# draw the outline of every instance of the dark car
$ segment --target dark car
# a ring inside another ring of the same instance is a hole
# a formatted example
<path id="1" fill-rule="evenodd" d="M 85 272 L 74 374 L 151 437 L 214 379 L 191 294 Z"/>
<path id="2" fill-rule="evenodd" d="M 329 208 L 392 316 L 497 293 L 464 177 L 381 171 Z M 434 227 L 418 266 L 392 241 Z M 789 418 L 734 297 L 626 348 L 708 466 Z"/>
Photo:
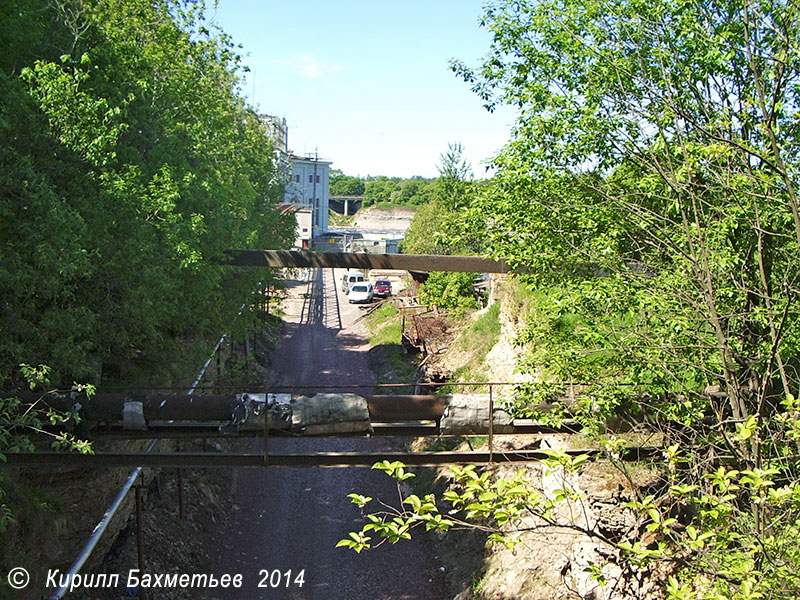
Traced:
<path id="1" fill-rule="evenodd" d="M 374 289 L 374 295 L 381 297 L 387 297 L 392 295 L 392 290 L 390 281 L 384 279 L 380 279 L 375 282 Z"/>

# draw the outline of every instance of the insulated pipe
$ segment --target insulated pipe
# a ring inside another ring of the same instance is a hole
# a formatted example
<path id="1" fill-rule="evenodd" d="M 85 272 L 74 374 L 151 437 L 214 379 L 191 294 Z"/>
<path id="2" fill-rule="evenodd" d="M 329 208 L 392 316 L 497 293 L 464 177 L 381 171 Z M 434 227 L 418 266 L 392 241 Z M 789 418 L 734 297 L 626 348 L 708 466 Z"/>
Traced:
<path id="1" fill-rule="evenodd" d="M 51 396 L 43 398 L 49 405 L 59 410 L 68 411 L 76 401 L 81 404 L 80 417 L 90 421 L 116 422 L 122 420 L 125 404 L 129 402 L 141 402 L 143 416 L 149 421 L 230 421 L 234 410 L 242 402 L 243 394 L 203 394 L 175 395 L 134 393 L 130 394 L 115 393 L 111 394 L 98 394 L 89 399 L 85 397 Z M 438 420 L 451 399 L 448 395 L 368 395 L 363 397 L 367 402 L 371 420 L 375 422 L 401 422 L 417 420 Z M 23 394 L 23 400 L 33 401 L 41 396 L 27 397 Z M 327 400 L 333 394 L 325 394 Z"/>
<path id="2" fill-rule="evenodd" d="M 65 411 L 71 411 L 76 401 L 80 404 L 79 415 L 87 420 L 112 422 L 122 420 L 125 404 L 129 402 L 141 402 L 144 416 L 151 420 L 226 421 L 230 419 L 232 410 L 239 402 L 236 395 L 191 394 L 187 395 L 143 394 L 139 393 L 127 394 L 115 393 L 113 394 L 98 394 L 90 398 L 84 395 L 74 396 L 45 396 L 42 400 L 55 409 Z M 29 401 L 30 394 L 22 394 L 23 401 Z"/>
<path id="3" fill-rule="evenodd" d="M 450 396 L 440 395 L 371 395 L 363 397 L 367 400 L 371 422 L 401 422 L 419 420 L 437 420 L 441 418 L 444 410 L 450 400 Z"/>

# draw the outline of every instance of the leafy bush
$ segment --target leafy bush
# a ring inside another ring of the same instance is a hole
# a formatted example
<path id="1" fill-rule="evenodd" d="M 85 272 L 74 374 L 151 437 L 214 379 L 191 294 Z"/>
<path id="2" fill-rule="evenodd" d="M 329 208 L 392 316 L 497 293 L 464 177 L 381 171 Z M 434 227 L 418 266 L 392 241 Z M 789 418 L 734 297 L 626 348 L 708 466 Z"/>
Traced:
<path id="1" fill-rule="evenodd" d="M 524 536 L 548 527 L 585 535 L 605 546 L 586 570 L 600 587 L 621 585 L 608 579 L 608 573 L 627 575 L 636 586 L 635 574 L 660 572 L 668 600 L 718 600 L 793 599 L 800 596 L 800 478 L 794 461 L 800 449 L 800 401 L 789 395 L 783 402 L 781 415 L 760 423 L 754 416 L 718 434 L 718 444 L 726 444 L 735 457 L 717 458 L 710 469 L 706 457 L 685 450 L 685 444 L 673 444 L 664 450 L 664 484 L 657 493 L 633 488 L 632 500 L 618 510 L 632 513 L 636 523 L 618 535 L 609 535 L 603 524 L 591 518 L 576 518 L 592 511 L 592 501 L 579 488 L 574 477 L 589 460 L 588 455 L 545 449 L 544 474 L 555 474 L 560 487 L 545 492 L 535 471 L 520 468 L 507 478 L 471 466 L 451 467 L 451 486 L 440 497 L 401 493 L 400 483 L 414 476 L 403 463 L 383 461 L 372 466 L 396 480 L 401 501 L 395 505 L 354 492 L 348 497 L 364 511 L 364 527 L 338 543 L 357 552 L 410 538 L 417 528 L 443 533 L 453 529 L 476 529 L 487 533 L 490 541 L 510 547 L 524 546 Z M 606 459 L 634 480 L 626 464 L 618 460 L 626 445 L 620 439 L 605 440 Z M 736 468 L 733 460 L 743 447 L 757 447 L 764 462 Z"/>
<path id="2" fill-rule="evenodd" d="M 420 287 L 419 294 L 420 301 L 424 304 L 436 305 L 442 308 L 457 309 L 473 309 L 478 307 L 478 302 L 475 296 L 474 285 L 474 277 L 471 273 L 445 272 L 432 272 L 425 283 Z"/>

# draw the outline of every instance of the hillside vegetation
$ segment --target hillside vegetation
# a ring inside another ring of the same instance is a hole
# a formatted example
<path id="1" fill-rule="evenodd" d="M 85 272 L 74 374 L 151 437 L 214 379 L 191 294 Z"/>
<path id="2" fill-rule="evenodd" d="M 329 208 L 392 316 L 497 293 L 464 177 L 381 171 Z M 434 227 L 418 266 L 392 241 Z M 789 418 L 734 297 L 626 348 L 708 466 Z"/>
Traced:
<path id="1" fill-rule="evenodd" d="M 6 386 L 20 382 L 19 364 L 49 365 L 53 384 L 142 378 L 145 373 L 167 380 L 163 368 L 175 356 L 190 353 L 197 341 L 202 354 L 208 353 L 208 337 L 217 336 L 229 325 L 262 274 L 214 266 L 226 249 L 283 247 L 291 242 L 294 224 L 272 209 L 281 192 L 265 128 L 237 95 L 239 58 L 230 39 L 203 18 L 202 3 L 128 0 L 41 3 L 31 0 L 9 0 L 0 6 L 0 141 L 0 233 L 2 240 L 0 267 L 0 324 L 4 339 L 0 352 L 0 382 Z"/>
<path id="2" fill-rule="evenodd" d="M 294 237 L 294 221 L 273 209 L 282 194 L 266 129 L 238 95 L 239 57 L 230 39 L 204 18 L 202 3 L 165 0 L 98 0 L 66 1 L 10 0 L 0 3 L 0 217 L 0 385 L 5 390 L 91 389 L 84 384 L 139 386 L 181 383 L 200 366 L 221 334 L 243 327 L 248 311 L 237 321 L 237 315 L 267 273 L 218 266 L 228 249 L 287 247 Z M 123 471 L 76 474 L 19 475 L 15 470 L 0 471 L 0 561 L 5 571 L 24 564 L 37 578 L 39 563 L 71 560 L 120 484 Z M 91 446 L 68 433 L 42 434 L 43 427 L 70 421 L 64 430 L 72 432 L 78 419 L 51 413 L 43 403 L 24 405 L 11 394 L 0 399 L 0 454 L 49 447 L 90 452 Z M 123 443 L 110 448 L 143 451 L 144 443 Z M 81 540 L 65 542 L 72 529 Z"/>
<path id="3" fill-rule="evenodd" d="M 358 551 L 373 544 L 372 537 L 397 541 L 420 523 L 439 532 L 462 526 L 479 527 L 492 541 L 512 548 L 528 528 L 555 526 L 578 531 L 612 548 L 571 574 L 564 591 L 603 598 L 666 597 L 676 600 L 790 598 L 800 596 L 800 481 L 796 467 L 800 436 L 800 314 L 796 301 L 800 288 L 800 213 L 797 184 L 800 71 L 800 14 L 792 2 L 707 3 L 639 2 L 535 2 L 503 0 L 486 5 L 483 22 L 493 36 L 487 57 L 476 68 L 455 60 L 451 67 L 491 109 L 504 104 L 519 109 L 512 138 L 495 161 L 498 171 L 490 186 L 468 187 L 469 178 L 454 168 L 437 209 L 419 210 L 405 243 L 437 253 L 483 253 L 508 260 L 520 282 L 533 292 L 529 315 L 516 338 L 521 357 L 517 367 L 530 381 L 517 389 L 509 409 L 519 416 L 544 417 L 536 408 L 580 389 L 568 412 L 607 448 L 609 461 L 619 466 L 625 440 L 602 435 L 610 424 L 626 423 L 663 438 L 664 469 L 657 486 L 632 488 L 632 520 L 622 535 L 591 520 L 569 520 L 568 514 L 592 512 L 578 482 L 586 460 L 553 449 L 546 469 L 562 474 L 559 487 L 513 472 L 495 476 L 472 469 L 453 469 L 454 486 L 439 498 L 406 497 L 402 505 L 368 514 L 368 523 L 347 542 Z M 410 475 L 397 464 L 378 466 L 400 482 Z M 657 578 L 657 590 L 636 586 L 645 572 Z M 443 167 L 460 165 L 454 151 L 443 158 Z"/>
<path id="4" fill-rule="evenodd" d="M 331 171 L 330 184 L 330 195 L 335 196 L 363 196 L 363 208 L 376 204 L 384 204 L 417 206 L 428 202 L 432 197 L 435 180 L 418 176 L 406 179 L 398 177 L 381 176 L 364 178 L 346 175 L 340 171 L 335 169 Z"/>

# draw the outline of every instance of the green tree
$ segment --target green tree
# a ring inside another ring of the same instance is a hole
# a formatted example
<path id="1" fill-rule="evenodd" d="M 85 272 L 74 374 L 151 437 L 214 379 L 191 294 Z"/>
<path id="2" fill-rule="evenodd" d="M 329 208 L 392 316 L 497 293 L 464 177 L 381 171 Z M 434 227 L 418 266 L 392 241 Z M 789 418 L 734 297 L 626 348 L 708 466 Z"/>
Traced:
<path id="1" fill-rule="evenodd" d="M 800 214 L 797 196 L 800 72 L 800 14 L 796 3 L 782 0 L 686 2 L 681 1 L 505 0 L 488 3 L 483 22 L 494 38 L 488 54 L 476 69 L 456 61 L 452 67 L 492 109 L 502 103 L 517 108 L 519 116 L 511 140 L 496 161 L 498 182 L 469 206 L 467 220 L 483 224 L 490 254 L 508 259 L 539 297 L 528 327 L 518 341 L 531 350 L 525 367 L 558 392 L 559 381 L 591 381 L 576 410 L 585 425 L 596 425 L 613 412 L 646 410 L 668 437 L 680 431 L 679 444 L 667 446 L 669 489 L 633 501 L 640 522 L 636 538 L 615 544 L 633 566 L 669 561 L 677 571 L 664 587 L 669 598 L 794 598 L 798 592 L 798 533 L 797 404 L 793 394 L 800 386 L 800 316 L 796 303 L 800 273 Z M 457 477 L 467 492 L 445 497 L 455 510 L 465 504 L 468 518 L 516 518 L 490 479 Z M 402 525 L 432 522 L 438 510 L 407 497 L 390 531 L 381 516 L 367 532 L 406 533 Z M 553 515 L 532 499 L 526 509 L 544 518 Z"/>
<path id="2" fill-rule="evenodd" d="M 623 0 L 611 2 L 499 2 L 488 6 L 484 23 L 495 33 L 492 48 L 479 71 L 456 62 L 453 67 L 492 107 L 501 101 L 521 108 L 513 139 L 497 162 L 502 172 L 498 193 L 475 208 L 484 214 L 493 251 L 530 270 L 533 284 L 557 286 L 565 297 L 551 310 L 576 314 L 576 347 L 562 350 L 563 364 L 574 363 L 565 354 L 587 348 L 595 356 L 600 345 L 617 356 L 632 381 L 695 394 L 707 384 L 719 385 L 727 394 L 727 409 L 736 419 L 762 413 L 774 404 L 768 399 L 795 386 L 797 313 L 793 301 L 797 284 L 800 224 L 792 166 L 797 146 L 797 84 L 800 79 L 796 6 L 784 2 L 640 3 Z M 707 406 L 722 418 L 723 407 Z"/>
<path id="3" fill-rule="evenodd" d="M 365 189 L 365 183 L 363 179 L 357 177 L 345 175 L 341 170 L 333 169 L 330 175 L 330 194 L 336 196 L 359 196 L 364 195 Z"/>
<path id="4" fill-rule="evenodd" d="M 483 221 L 468 214 L 466 210 L 483 190 L 472 180 L 471 166 L 463 157 L 462 144 L 452 143 L 448 145 L 448 151 L 440 155 L 439 178 L 433 181 L 429 189 L 431 200 L 417 211 L 404 237 L 403 252 L 422 254 L 479 254 L 483 248 Z"/>
<path id="5" fill-rule="evenodd" d="M 420 300 L 423 304 L 436 305 L 443 308 L 460 309 L 477 308 L 478 304 L 474 289 L 474 275 L 470 273 L 448 272 L 432 272 L 420 288 L 419 293 Z"/>
<path id="6" fill-rule="evenodd" d="M 435 196 L 440 205 L 450 211 L 455 211 L 468 205 L 471 198 L 470 192 L 473 176 L 471 166 L 463 156 L 463 146 L 459 143 L 449 143 L 447 152 L 440 155 L 439 176 L 436 185 Z"/>
<path id="7" fill-rule="evenodd" d="M 4 300 L 0 315 L 5 340 L 0 351 L 0 378 L 16 381 L 19 363 L 52 365 L 56 382 L 163 373 L 171 358 L 205 346 L 204 336 L 215 335 L 230 323 L 260 274 L 231 271 L 214 265 L 228 248 L 275 247 L 290 243 L 292 224 L 272 208 L 281 195 L 264 127 L 236 94 L 239 60 L 231 40 L 204 20 L 202 3 L 128 0 L 39 3 L 13 0 L 1 7 L 3 46 L 14 49 L 0 56 L 0 133 L 3 167 L 0 171 L 0 234 L 3 238 L 0 283 Z"/>
<path id="8" fill-rule="evenodd" d="M 524 551 L 527 536 L 534 537 L 561 529 L 574 539 L 585 535 L 598 554 L 585 570 L 599 587 L 627 597 L 638 597 L 643 571 L 661 580 L 666 599 L 673 600 L 718 600 L 793 599 L 800 593 L 800 551 L 796 543 L 800 528 L 800 494 L 791 461 L 783 461 L 767 468 L 733 469 L 721 465 L 693 483 L 686 483 L 684 470 L 688 461 L 697 473 L 701 464 L 675 444 L 665 449 L 665 486 L 656 494 L 640 493 L 618 510 L 628 517 L 633 513 L 639 517 L 622 531 L 609 535 L 608 525 L 591 518 L 592 503 L 576 483 L 578 474 L 590 459 L 588 455 L 551 450 L 543 450 L 542 472 L 538 477 L 535 469 L 517 469 L 512 475 L 480 470 L 473 465 L 451 467 L 449 487 L 441 495 L 405 493 L 400 485 L 416 476 L 401 462 L 382 461 L 372 466 L 396 480 L 399 502 L 386 502 L 354 492 L 347 497 L 364 512 L 364 525 L 336 545 L 359 551 L 411 538 L 419 529 L 444 534 L 451 530 L 470 529 L 486 533 L 489 542 Z M 786 412 L 760 424 L 754 418 L 738 426 L 731 441 L 740 442 L 777 436 L 795 451 L 800 434 L 800 403 L 791 395 L 782 402 Z M 617 457 L 625 448 L 617 441 L 607 441 L 607 459 L 631 478 L 632 473 Z M 755 504 L 769 514 L 772 527 L 766 535 L 759 524 L 759 514 L 748 509 Z M 544 490 L 542 477 L 551 478 L 559 487 Z M 614 556 L 611 565 L 603 565 L 600 556 Z M 574 574 L 565 576 L 565 587 L 574 591 L 569 580 Z"/>
<path id="9" fill-rule="evenodd" d="M 415 213 L 410 226 L 405 233 L 402 245 L 402 252 L 408 254 L 447 254 L 448 246 L 435 234 L 441 225 L 442 215 L 439 207 L 434 201 L 420 207 Z"/>
<path id="10" fill-rule="evenodd" d="M 436 180 L 419 177 L 413 177 L 410 179 L 404 179 L 400 184 L 399 194 L 397 199 L 400 203 L 415 206 L 420 206 L 429 203 L 433 197 L 436 184 Z"/>
<path id="11" fill-rule="evenodd" d="M 398 192 L 399 184 L 402 179 L 395 177 L 379 176 L 377 177 L 368 179 L 365 185 L 363 207 L 367 207 L 379 203 L 387 203 L 392 201 L 394 195 Z"/>
<path id="12" fill-rule="evenodd" d="M 526 367 L 548 381 L 593 381 L 578 415 L 588 424 L 623 408 L 636 412 L 644 405 L 658 421 L 687 427 L 682 443 L 698 456 L 728 456 L 735 474 L 749 472 L 743 486 L 770 487 L 768 471 L 797 485 L 795 470 L 777 461 L 791 453 L 792 443 L 776 443 L 762 426 L 786 411 L 779 401 L 800 387 L 797 296 L 800 273 L 800 222 L 796 186 L 800 76 L 798 9 L 792 1 L 705 2 L 561 1 L 533 2 L 523 0 L 488 4 L 483 22 L 493 33 L 492 49 L 477 70 L 457 62 L 452 67 L 492 108 L 502 103 L 516 107 L 520 115 L 511 141 L 497 160 L 498 185 L 472 206 L 473 218 L 485 224 L 488 245 L 493 255 L 508 257 L 542 299 L 520 341 L 531 349 Z M 743 568 L 749 549 L 776 542 L 762 500 L 749 494 L 735 502 L 733 533 L 720 544 L 709 572 L 687 570 L 691 582 L 684 597 L 677 582 L 669 592 L 675 597 L 698 598 L 710 573 L 735 586 L 732 597 L 753 597 L 753 580 L 727 569 Z M 694 532 L 722 536 L 722 522 L 706 523 Z M 751 424 L 746 435 L 734 436 L 734 423 Z M 778 585 L 768 589 L 772 597 L 792 597 Z M 699 425 L 704 420 L 718 423 L 710 436 Z M 793 507 L 782 517 L 793 528 L 797 514 Z M 683 480 L 675 485 L 704 485 L 705 480 Z M 722 465 L 713 457 L 703 464 L 712 470 Z M 647 403 L 623 406 L 638 394 Z M 705 507 L 716 500 L 700 498 L 697 502 Z M 724 551 L 737 563 L 723 561 Z M 797 557 L 782 554 L 791 565 Z"/>

